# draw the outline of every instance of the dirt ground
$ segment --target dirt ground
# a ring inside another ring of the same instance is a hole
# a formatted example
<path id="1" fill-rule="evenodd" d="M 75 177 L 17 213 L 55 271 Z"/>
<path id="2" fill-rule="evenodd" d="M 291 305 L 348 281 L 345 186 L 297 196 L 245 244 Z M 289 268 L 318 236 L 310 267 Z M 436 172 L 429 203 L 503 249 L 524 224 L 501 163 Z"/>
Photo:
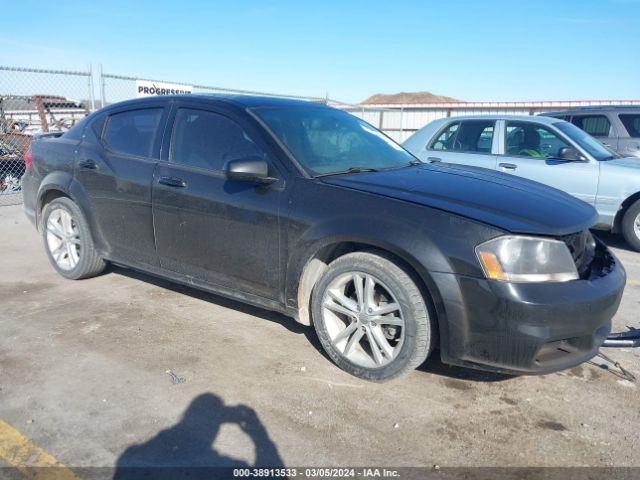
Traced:
<path id="1" fill-rule="evenodd" d="M 412 374 L 387 384 L 371 384 L 347 375 L 332 364 L 321 351 L 311 328 L 300 326 L 287 317 L 118 268 L 94 279 L 74 282 L 59 277 L 47 261 L 39 235 L 24 216 L 21 206 L 0 208 L 0 225 L 3 235 L 0 268 L 0 420 L 67 467 L 130 465 L 180 459 L 186 465 L 213 463 L 228 465 L 240 462 L 290 466 L 639 466 L 640 391 L 636 383 L 621 379 L 613 370 L 598 366 L 602 359 L 560 373 L 531 377 L 509 377 L 444 366 L 434 356 Z M 628 251 L 618 237 L 604 235 L 627 269 L 629 281 L 621 307 L 614 321 L 616 330 L 639 326 L 640 286 L 640 254 Z M 640 350 L 608 349 L 604 352 L 640 379 Z M 0 443 L 0 463 L 10 464 L 7 444 Z"/>

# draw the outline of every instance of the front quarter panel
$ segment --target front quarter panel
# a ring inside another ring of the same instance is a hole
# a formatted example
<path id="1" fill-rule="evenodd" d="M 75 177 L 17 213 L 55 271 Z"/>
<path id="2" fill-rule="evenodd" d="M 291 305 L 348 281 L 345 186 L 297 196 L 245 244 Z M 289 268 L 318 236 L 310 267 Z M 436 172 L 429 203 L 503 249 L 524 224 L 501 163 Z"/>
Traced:
<path id="1" fill-rule="evenodd" d="M 483 274 L 475 257 L 474 246 L 501 234 L 500 230 L 447 212 L 379 195 L 327 184 L 319 180 L 298 178 L 293 186 L 290 201 L 290 214 L 285 248 L 288 260 L 285 290 L 287 306 L 292 309 L 306 308 L 298 294 L 298 290 L 305 268 L 316 254 L 326 247 L 342 243 L 356 243 L 387 251 L 399 258 L 414 270 L 428 289 L 436 308 L 441 311 L 440 293 L 432 278 L 434 272 L 456 273 L 480 278 Z"/>
<path id="2" fill-rule="evenodd" d="M 622 155 L 627 156 L 632 156 L 638 158 L 640 161 L 640 139 L 631 137 L 632 138 L 619 138 L 617 152 Z"/>
<path id="3" fill-rule="evenodd" d="M 613 161 L 605 161 L 599 162 L 600 166 L 600 179 L 599 183 L 596 208 L 599 214 L 599 224 L 603 225 L 610 228 L 614 225 L 615 218 L 623 202 L 636 194 L 640 191 L 640 159 L 636 160 L 629 160 L 623 159 L 629 164 L 625 166 L 618 165 Z M 638 162 L 636 166 L 629 162 Z"/>

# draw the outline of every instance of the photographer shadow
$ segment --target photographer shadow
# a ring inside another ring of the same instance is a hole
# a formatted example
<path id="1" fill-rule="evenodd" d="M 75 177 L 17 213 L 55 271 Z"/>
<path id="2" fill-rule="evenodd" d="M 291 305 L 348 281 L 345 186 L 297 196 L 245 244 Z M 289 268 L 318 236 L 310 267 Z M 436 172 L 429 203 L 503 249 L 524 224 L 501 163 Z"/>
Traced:
<path id="1" fill-rule="evenodd" d="M 217 478 L 228 469 L 239 468 L 254 468 L 243 460 L 233 458 L 217 452 L 212 446 L 223 424 L 236 424 L 251 440 L 255 447 L 255 466 L 276 468 L 283 467 L 283 462 L 275 445 L 253 409 L 245 405 L 228 406 L 216 395 L 207 392 L 195 398 L 188 407 L 179 423 L 161 432 L 145 443 L 128 447 L 117 460 L 114 480 L 149 478 L 162 479 L 188 478 L 192 480 L 200 478 Z"/>

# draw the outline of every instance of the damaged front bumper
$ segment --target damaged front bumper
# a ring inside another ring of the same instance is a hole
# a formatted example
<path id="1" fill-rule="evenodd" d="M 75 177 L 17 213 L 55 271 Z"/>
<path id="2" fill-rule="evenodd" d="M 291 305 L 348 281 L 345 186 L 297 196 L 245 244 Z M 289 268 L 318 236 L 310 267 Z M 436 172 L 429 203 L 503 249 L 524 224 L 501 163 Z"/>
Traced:
<path id="1" fill-rule="evenodd" d="M 441 353 L 443 362 L 486 370 L 523 374 L 542 374 L 573 367 L 594 357 L 610 335 L 611 321 L 619 306 L 626 281 L 626 274 L 619 260 L 603 245 L 599 243 L 590 272 L 583 279 L 558 283 L 510 283 L 457 275 L 435 274 L 434 278 L 442 295 L 442 304 L 447 322 L 441 322 Z"/>

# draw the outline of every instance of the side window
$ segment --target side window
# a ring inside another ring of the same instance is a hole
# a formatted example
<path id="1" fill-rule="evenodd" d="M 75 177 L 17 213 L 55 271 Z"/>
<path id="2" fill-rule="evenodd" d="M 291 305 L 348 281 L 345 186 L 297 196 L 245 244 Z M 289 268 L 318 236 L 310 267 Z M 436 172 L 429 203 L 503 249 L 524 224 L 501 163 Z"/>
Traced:
<path id="1" fill-rule="evenodd" d="M 438 150 L 442 151 L 449 150 L 453 150 L 454 146 L 453 144 L 455 140 L 456 134 L 459 127 L 459 123 L 453 123 L 444 129 L 431 144 L 429 148 L 433 150 Z"/>
<path id="2" fill-rule="evenodd" d="M 640 114 L 620 114 L 619 117 L 627 131 L 630 137 L 636 138 L 640 138 Z"/>
<path id="3" fill-rule="evenodd" d="M 163 108 L 150 108 L 148 109 L 133 110 L 114 114 L 109 116 L 108 122 L 104 136 L 104 141 L 109 148 L 116 152 L 128 155 L 139 156 L 151 156 L 154 142 L 162 114 Z"/>
<path id="4" fill-rule="evenodd" d="M 587 116 L 582 115 L 578 116 L 573 116 L 572 123 L 586 132 L 595 137 L 608 137 L 610 132 L 611 125 L 607 117 L 603 115 L 593 115 Z"/>
<path id="5" fill-rule="evenodd" d="M 558 158 L 560 149 L 570 147 L 568 144 L 549 129 L 538 124 L 523 122 L 507 122 L 506 127 L 506 147 L 505 151 L 507 155 L 541 158 Z"/>
<path id="6" fill-rule="evenodd" d="M 462 122 L 458 130 L 457 135 L 454 141 L 453 150 L 455 151 L 475 153 L 490 153 L 494 134 L 495 121 L 481 121 L 471 120 Z"/>
<path id="7" fill-rule="evenodd" d="M 66 131 L 63 135 L 66 139 L 71 140 L 81 140 L 87 124 L 87 120 L 85 116 L 85 118 L 81 120 Z"/>
<path id="8" fill-rule="evenodd" d="M 102 135 L 105 123 L 107 118 L 106 115 L 102 115 L 98 114 L 95 118 L 91 119 L 89 124 L 84 132 L 84 136 L 91 142 L 98 142 Z"/>
<path id="9" fill-rule="evenodd" d="M 226 161 L 254 156 L 263 157 L 263 152 L 237 123 L 227 117 L 209 111 L 181 108 L 176 115 L 170 150 L 170 161 L 180 164 L 221 171 Z"/>

